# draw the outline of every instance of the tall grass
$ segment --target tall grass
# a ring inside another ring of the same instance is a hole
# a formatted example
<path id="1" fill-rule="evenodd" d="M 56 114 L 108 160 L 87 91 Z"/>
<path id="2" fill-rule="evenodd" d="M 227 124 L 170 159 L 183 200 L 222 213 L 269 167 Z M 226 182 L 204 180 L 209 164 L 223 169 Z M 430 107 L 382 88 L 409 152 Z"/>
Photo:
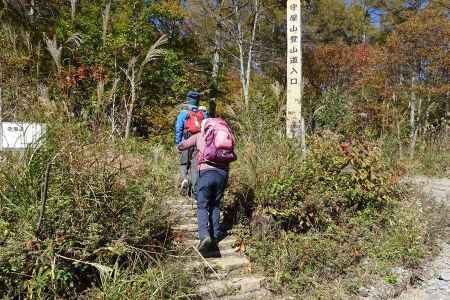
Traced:
<path id="1" fill-rule="evenodd" d="M 93 142 L 74 126 L 66 124 L 62 126 L 54 125 L 49 131 L 49 135 L 41 147 L 21 153 L 5 153 L 1 163 L 0 172 L 0 295 L 11 297 L 44 298 L 53 297 L 75 298 L 92 288 L 111 285 L 111 279 L 125 273 L 128 278 L 138 278 L 142 284 L 155 289 L 155 295 L 164 296 L 184 289 L 183 272 L 179 270 L 178 275 L 171 271 L 170 263 L 165 264 L 166 254 L 171 248 L 171 235 L 168 222 L 168 213 L 163 207 L 163 198 L 173 193 L 174 168 L 170 153 L 159 147 L 140 143 L 116 144 L 98 138 Z M 170 282 L 159 282 L 158 273 L 175 278 Z M 44 193 L 45 179 L 48 178 L 48 194 Z M 156 292 L 157 287 L 164 288 L 163 292 Z M 112 283 L 120 286 L 120 280 Z M 36 226 L 41 218 L 41 227 Z M 134 147 L 133 152 L 126 148 Z M 175 282 L 179 275 L 180 282 Z"/>
<path id="2" fill-rule="evenodd" d="M 249 111 L 237 124 L 239 139 L 239 161 L 233 166 L 230 189 L 227 198 L 228 207 L 235 209 L 239 212 L 235 221 L 244 220 L 244 225 L 235 230 L 242 240 L 253 263 L 253 268 L 267 274 L 274 290 L 288 289 L 303 298 L 347 298 L 358 291 L 359 286 L 377 277 L 390 276 L 393 267 L 401 266 L 406 268 L 417 266 L 432 250 L 441 219 L 436 217 L 437 211 L 431 208 L 424 209 L 424 201 L 407 187 L 399 183 L 398 173 L 383 157 L 385 147 L 381 141 L 369 141 L 363 137 L 355 138 L 350 148 L 342 143 L 346 138 L 330 131 L 320 131 L 309 137 L 309 151 L 303 157 L 296 143 L 285 139 L 277 129 L 283 127 L 256 111 Z"/>

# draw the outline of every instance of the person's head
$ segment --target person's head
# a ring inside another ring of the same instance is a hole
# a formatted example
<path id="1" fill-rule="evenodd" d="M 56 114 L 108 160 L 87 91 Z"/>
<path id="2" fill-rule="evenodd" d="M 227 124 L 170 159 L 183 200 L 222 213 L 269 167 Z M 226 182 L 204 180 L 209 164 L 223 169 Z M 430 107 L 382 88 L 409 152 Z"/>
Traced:
<path id="1" fill-rule="evenodd" d="M 207 108 L 206 107 L 202 105 L 203 106 L 199 106 L 198 109 L 198 110 L 203 111 L 207 111 Z"/>
<path id="2" fill-rule="evenodd" d="M 190 91 L 187 93 L 186 100 L 186 104 L 190 105 L 191 106 L 198 107 L 200 98 L 200 93 L 199 93 L 195 91 Z"/>

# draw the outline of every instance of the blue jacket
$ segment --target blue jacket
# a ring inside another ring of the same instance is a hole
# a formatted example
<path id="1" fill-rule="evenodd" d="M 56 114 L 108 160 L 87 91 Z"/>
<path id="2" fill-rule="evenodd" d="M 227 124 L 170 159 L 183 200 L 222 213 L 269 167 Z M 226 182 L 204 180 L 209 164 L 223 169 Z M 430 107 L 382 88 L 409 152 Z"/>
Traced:
<path id="1" fill-rule="evenodd" d="M 187 109 L 183 109 L 179 114 L 176 121 L 175 138 L 175 142 L 177 146 L 181 143 L 183 139 L 184 129 L 184 124 L 188 116 L 189 110 Z M 203 111 L 203 118 L 207 120 L 208 116 L 207 112 Z M 199 109 L 196 107 L 191 106 L 193 107 L 188 108 L 193 111 L 197 111 Z"/>

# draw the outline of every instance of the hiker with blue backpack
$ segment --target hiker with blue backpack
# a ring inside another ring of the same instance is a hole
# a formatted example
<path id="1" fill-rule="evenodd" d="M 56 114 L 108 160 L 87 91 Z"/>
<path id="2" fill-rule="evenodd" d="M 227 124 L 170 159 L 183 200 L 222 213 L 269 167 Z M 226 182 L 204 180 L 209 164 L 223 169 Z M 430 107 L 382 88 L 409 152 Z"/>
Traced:
<path id="1" fill-rule="evenodd" d="M 196 147 L 197 151 L 197 171 L 199 174 L 196 189 L 198 233 L 200 241 L 197 249 L 203 254 L 215 247 L 220 239 L 222 234 L 220 227 L 220 207 L 229 176 L 229 164 L 237 159 L 234 149 L 235 145 L 235 138 L 228 124 L 222 118 L 210 118 L 202 121 L 200 132 L 181 142 L 176 148 L 180 151 L 184 151 Z"/>
<path id="2" fill-rule="evenodd" d="M 175 136 L 175 142 L 177 146 L 183 141 L 200 132 L 201 124 L 202 121 L 207 118 L 206 110 L 200 110 L 199 107 L 200 93 L 193 91 L 187 93 L 186 101 L 183 105 L 182 109 L 177 118 Z M 195 188 L 198 172 L 192 171 L 197 169 L 196 154 L 195 156 L 196 149 L 193 147 L 182 152 L 180 157 L 181 194 L 185 196 L 195 196 Z"/>

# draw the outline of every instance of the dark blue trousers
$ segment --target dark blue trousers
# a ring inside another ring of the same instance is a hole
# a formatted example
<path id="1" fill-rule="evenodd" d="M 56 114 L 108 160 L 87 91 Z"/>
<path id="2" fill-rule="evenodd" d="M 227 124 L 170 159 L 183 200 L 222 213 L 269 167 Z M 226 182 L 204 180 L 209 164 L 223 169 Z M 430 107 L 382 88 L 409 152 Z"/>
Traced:
<path id="1" fill-rule="evenodd" d="M 228 171 L 220 169 L 209 169 L 207 170 L 200 171 L 199 177 L 197 183 L 197 215 L 199 240 L 201 240 L 207 237 L 215 238 L 219 238 L 220 234 L 220 207 L 228 179 Z"/>

